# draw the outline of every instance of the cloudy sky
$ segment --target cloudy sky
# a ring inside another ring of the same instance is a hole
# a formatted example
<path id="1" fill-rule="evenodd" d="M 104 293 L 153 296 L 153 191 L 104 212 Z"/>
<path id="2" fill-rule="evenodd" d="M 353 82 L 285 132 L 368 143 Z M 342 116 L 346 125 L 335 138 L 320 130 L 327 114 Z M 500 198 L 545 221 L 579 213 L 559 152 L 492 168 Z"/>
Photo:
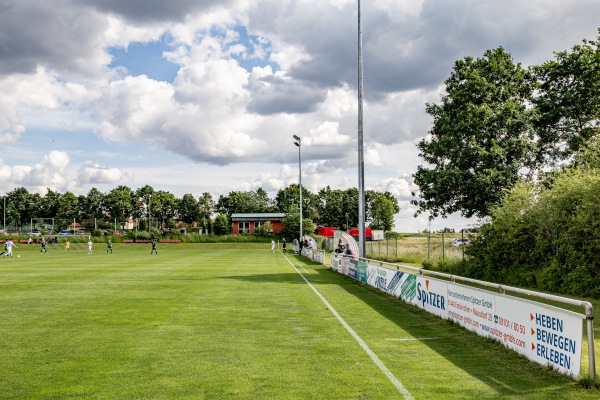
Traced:
<path id="1" fill-rule="evenodd" d="M 291 135 L 302 136 L 302 181 L 313 193 L 326 186 L 342 189 L 357 187 L 357 0 L 0 0 L 0 194 L 21 186 L 43 195 L 47 189 L 85 195 L 93 186 L 106 193 L 120 184 L 135 189 L 146 185 L 178 195 L 211 192 L 215 198 L 230 191 L 263 188 L 272 195 L 298 180 L 298 152 Z M 425 113 L 425 102 L 438 102 L 455 60 L 468 56 L 481 57 L 485 50 L 502 46 L 525 66 L 551 60 L 555 51 L 567 50 L 585 38 L 595 39 L 600 22 L 599 0 L 363 0 L 365 188 L 394 193 L 402 209 L 396 217 L 395 230 L 403 232 L 427 229 L 427 216 L 413 217 L 415 210 L 410 204 L 413 174 L 420 161 L 415 144 L 428 133 L 432 121 Z M 472 222 L 453 217 L 433 221 L 430 228 L 463 227 Z"/>

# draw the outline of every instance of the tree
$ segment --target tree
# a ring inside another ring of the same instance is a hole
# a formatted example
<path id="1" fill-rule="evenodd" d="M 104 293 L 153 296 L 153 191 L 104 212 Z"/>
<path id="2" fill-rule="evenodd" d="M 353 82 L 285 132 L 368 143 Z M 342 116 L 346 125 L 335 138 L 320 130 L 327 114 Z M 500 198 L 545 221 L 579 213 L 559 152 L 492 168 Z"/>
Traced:
<path id="1" fill-rule="evenodd" d="M 199 216 L 199 221 L 202 229 L 208 229 L 210 233 L 211 214 L 213 214 L 215 208 L 215 204 L 212 196 L 209 192 L 204 192 L 198 200 Z"/>
<path id="2" fill-rule="evenodd" d="M 177 212 L 180 219 L 187 224 L 191 224 L 199 219 L 199 211 L 198 204 L 192 194 L 184 194 L 182 198 L 177 201 Z"/>
<path id="3" fill-rule="evenodd" d="M 132 214 L 134 218 L 140 218 L 145 217 L 148 221 L 148 228 L 152 227 L 151 220 L 153 211 L 151 201 L 154 190 L 151 186 L 145 184 L 145 186 L 136 190 L 135 195 L 132 200 L 133 205 L 134 205 Z"/>
<path id="4" fill-rule="evenodd" d="M 299 207 L 293 204 L 286 215 L 282 221 L 285 227 L 282 233 L 284 237 L 298 237 L 300 230 L 300 218 Z M 316 226 L 310 218 L 302 218 L 303 224 L 302 229 L 304 235 L 313 234 L 316 229 Z"/>
<path id="5" fill-rule="evenodd" d="M 51 218 L 56 216 L 58 212 L 60 198 L 62 194 L 55 192 L 48 188 L 46 194 L 43 198 L 41 204 L 41 212 L 39 217 L 47 218 Z"/>
<path id="6" fill-rule="evenodd" d="M 287 188 L 278 190 L 275 200 L 275 208 L 280 212 L 287 213 L 289 209 L 293 206 L 299 207 L 300 190 L 298 184 L 290 184 Z M 302 186 L 302 194 L 303 216 L 315 219 L 317 219 L 320 202 L 318 196 L 307 190 L 305 186 Z"/>
<path id="7" fill-rule="evenodd" d="M 346 220 L 347 210 L 344 203 L 344 191 L 338 189 L 334 191 L 328 186 L 319 191 L 317 195 L 318 197 L 318 210 L 320 218 L 319 218 L 318 223 L 323 226 L 345 228 L 346 224 Z"/>
<path id="8" fill-rule="evenodd" d="M 317 196 L 318 200 L 318 209 L 316 221 L 319 225 L 336 227 L 345 229 L 348 224 L 348 228 L 358 226 L 358 188 L 351 188 L 344 190 L 333 190 L 328 186 L 320 190 Z M 367 209 L 367 203 L 364 208 Z"/>
<path id="9" fill-rule="evenodd" d="M 273 203 L 268 197 L 267 193 L 261 187 L 255 191 L 246 191 L 248 192 L 234 191 L 230 192 L 228 196 L 221 195 L 217 203 L 216 208 L 217 212 L 225 214 L 229 217 L 234 213 L 263 213 L 276 211 L 275 210 Z"/>
<path id="10" fill-rule="evenodd" d="M 156 215 L 161 222 L 161 228 L 170 227 L 168 228 L 174 227 L 174 223 L 168 223 L 173 221 L 173 219 L 176 214 L 176 200 L 174 195 L 169 192 L 163 191 L 159 191 L 154 193 L 152 197 L 152 207 L 154 211 L 154 215 Z"/>
<path id="11" fill-rule="evenodd" d="M 96 188 L 89 189 L 90 190 L 85 198 L 85 200 L 80 206 L 82 212 L 85 217 L 90 219 L 97 218 L 104 218 L 106 214 L 106 210 L 104 202 L 105 195 Z"/>
<path id="12" fill-rule="evenodd" d="M 596 41 L 583 40 L 583 44 L 574 46 L 571 52 L 564 51 L 555 53 L 556 59 L 532 68 L 538 83 L 537 96 L 532 100 L 536 110 L 535 129 L 539 138 L 538 145 L 537 161 L 541 164 L 555 165 L 570 158 L 572 154 L 577 153 L 587 141 L 600 132 L 600 35 Z"/>
<path id="13" fill-rule="evenodd" d="M 7 194 L 7 201 L 6 205 L 7 221 L 10 224 L 14 224 L 20 227 L 30 222 L 32 217 L 36 217 L 35 213 L 37 208 L 34 203 L 33 195 L 28 192 L 26 188 L 21 187 L 12 191 Z"/>
<path id="14" fill-rule="evenodd" d="M 129 187 L 121 185 L 111 191 L 106 195 L 105 200 L 106 207 L 110 215 L 113 220 L 120 221 L 124 224 L 125 218 L 131 214 L 133 207 L 134 192 Z"/>
<path id="15" fill-rule="evenodd" d="M 215 235 L 226 235 L 230 233 L 231 231 L 231 225 L 230 220 L 228 216 L 224 214 L 218 214 L 215 219 L 215 222 L 213 227 Z"/>
<path id="16" fill-rule="evenodd" d="M 390 192 L 386 192 L 382 193 L 373 191 L 367 191 L 365 194 L 365 201 L 369 210 L 370 222 L 369 226 L 373 229 L 381 229 L 385 231 L 391 231 L 394 226 L 394 215 L 400 211 L 397 200 Z"/>
<path id="17" fill-rule="evenodd" d="M 58 209 L 56 217 L 70 221 L 78 219 L 79 215 L 79 202 L 77 196 L 70 192 L 67 192 L 61 196 L 58 203 Z"/>
<path id="18" fill-rule="evenodd" d="M 442 98 L 441 104 L 426 104 L 426 112 L 433 117 L 433 126 L 429 133 L 431 138 L 422 140 L 418 145 L 420 156 L 427 164 L 419 166 L 414 178 L 420 199 L 411 202 L 419 207 L 418 214 L 427 210 L 434 217 L 460 212 L 465 217 L 489 215 L 493 207 L 499 204 L 504 191 L 513 187 L 524 168 L 531 166 L 534 143 L 532 132 L 532 112 L 526 108 L 532 96 L 533 86 L 531 74 L 513 61 L 502 48 L 486 51 L 483 58 L 474 60 L 470 57 L 456 62 L 452 73 L 446 82 L 446 93 Z"/>
<path id="19" fill-rule="evenodd" d="M 261 187 L 254 192 L 254 198 L 256 203 L 255 208 L 260 213 L 270 213 L 276 211 L 275 202 L 269 198 L 268 193 Z"/>

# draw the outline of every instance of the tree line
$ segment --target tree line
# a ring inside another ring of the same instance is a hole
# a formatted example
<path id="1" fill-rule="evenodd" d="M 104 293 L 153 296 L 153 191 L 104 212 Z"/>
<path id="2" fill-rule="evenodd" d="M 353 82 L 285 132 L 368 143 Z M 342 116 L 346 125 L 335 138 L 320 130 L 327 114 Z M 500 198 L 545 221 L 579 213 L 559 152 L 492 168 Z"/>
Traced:
<path id="1" fill-rule="evenodd" d="M 70 192 L 61 193 L 48 189 L 45 195 L 30 192 L 24 187 L 17 188 L 6 194 L 0 204 L 8 226 L 16 228 L 29 227 L 32 220 L 55 219 L 60 230 L 74 221 L 95 221 L 100 227 L 109 228 L 116 223 L 121 228 L 127 220 L 139 221 L 141 230 L 174 228 L 178 222 L 191 226 L 196 226 L 208 233 L 229 234 L 231 229 L 230 216 L 235 213 L 272 213 L 277 212 L 289 214 L 299 213 L 299 184 L 292 184 L 286 188 L 279 190 L 275 198 L 271 198 L 263 188 L 250 191 L 232 191 L 227 195 L 222 195 L 216 200 L 209 192 L 204 192 L 197 198 L 191 194 L 184 194 L 180 199 L 168 191 L 156 190 L 148 185 L 134 190 L 126 186 L 118 186 L 105 194 L 94 187 L 85 195 L 77 196 Z M 303 219 L 306 223 L 306 233 L 311 233 L 315 225 L 330 226 L 341 228 L 358 226 L 358 190 L 354 188 L 343 190 L 333 190 L 329 186 L 314 194 L 302 186 Z M 370 227 L 390 231 L 394 225 L 394 215 L 400 211 L 396 198 L 389 192 L 370 191 L 365 192 L 366 217 Z"/>
<path id="2" fill-rule="evenodd" d="M 483 221 L 480 233 L 467 250 L 468 258 L 452 268 L 454 273 L 486 280 L 580 296 L 600 297 L 600 203 L 598 197 L 600 185 L 600 36 L 595 40 L 585 40 L 568 51 L 556 52 L 555 59 L 525 69 L 501 48 L 489 50 L 479 60 L 468 57 L 455 63 L 440 104 L 427 104 L 426 110 L 434 118 L 429 137 L 417 145 L 425 162 L 414 175 L 418 199 L 412 203 L 419 207 L 418 213 L 428 213 L 432 218 L 458 212 L 467 217 L 476 216 Z"/>

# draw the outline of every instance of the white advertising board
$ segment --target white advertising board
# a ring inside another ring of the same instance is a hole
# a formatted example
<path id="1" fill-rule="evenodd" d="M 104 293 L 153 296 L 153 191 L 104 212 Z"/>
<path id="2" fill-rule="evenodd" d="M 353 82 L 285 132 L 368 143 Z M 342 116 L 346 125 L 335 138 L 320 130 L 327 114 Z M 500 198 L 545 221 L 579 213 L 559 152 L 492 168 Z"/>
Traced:
<path id="1" fill-rule="evenodd" d="M 527 300 L 476 289 L 457 284 L 448 283 L 448 301 L 449 317 L 466 328 L 476 332 L 480 335 L 493 338 L 500 341 L 510 348 L 543 365 L 550 365 L 563 373 L 579 378 L 580 373 L 582 342 L 582 316 L 562 309 Z"/>
<path id="2" fill-rule="evenodd" d="M 552 366 L 563 373 L 579 378 L 580 371 L 583 333 L 582 315 L 566 310 L 536 302 L 505 295 L 450 282 L 373 265 L 367 265 L 367 283 L 374 287 L 445 319 L 451 319 L 467 329 L 485 337 L 493 338 L 539 364 Z"/>
<path id="3" fill-rule="evenodd" d="M 448 318 L 446 294 L 447 292 L 447 282 L 424 277 L 425 276 L 418 276 L 416 282 L 416 296 L 411 303 L 446 320 Z"/>
<path id="4" fill-rule="evenodd" d="M 368 284 L 396 297 L 402 299 L 407 302 L 412 302 L 416 296 L 416 282 L 417 276 L 412 274 L 397 270 L 393 270 L 386 268 L 369 264 L 367 267 L 368 275 Z"/>
<path id="5" fill-rule="evenodd" d="M 510 336 L 512 346 L 513 335 L 524 342 L 525 347 L 524 351 L 518 350 L 530 359 L 544 365 L 550 365 L 562 372 L 578 378 L 580 373 L 582 336 L 583 326 L 581 317 L 562 309 L 546 306 L 538 303 L 519 300 L 496 295 L 497 306 L 496 313 L 499 320 L 504 316 L 509 321 L 504 321 L 504 325 L 509 325 L 513 332 Z"/>

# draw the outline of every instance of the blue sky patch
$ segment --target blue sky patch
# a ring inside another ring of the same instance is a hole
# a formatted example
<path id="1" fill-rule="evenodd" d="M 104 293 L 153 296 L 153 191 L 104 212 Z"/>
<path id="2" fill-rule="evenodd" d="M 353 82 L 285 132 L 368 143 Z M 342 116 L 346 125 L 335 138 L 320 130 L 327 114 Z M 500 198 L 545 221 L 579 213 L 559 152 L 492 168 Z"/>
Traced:
<path id="1" fill-rule="evenodd" d="M 174 50 L 171 46 L 167 44 L 164 37 L 159 42 L 140 43 L 131 43 L 127 49 L 121 48 L 111 48 L 109 51 L 113 58 L 110 68 L 115 68 L 120 66 L 126 68 L 131 76 L 145 75 L 154 80 L 172 83 L 181 67 L 177 64 L 171 63 L 162 56 L 163 52 Z"/>
<path id="2" fill-rule="evenodd" d="M 246 48 L 246 52 L 239 54 L 233 54 L 232 58 L 236 60 L 240 66 L 249 72 L 251 72 L 254 67 L 264 67 L 270 64 L 274 72 L 279 69 L 278 65 L 270 60 L 271 52 L 271 43 L 265 39 L 261 39 L 258 35 L 250 35 L 244 26 L 238 26 L 240 25 L 231 28 L 238 34 L 238 40 L 230 43 L 230 47 L 241 44 Z M 222 36 L 222 33 L 214 32 L 214 36 Z M 258 54 L 256 50 L 262 50 L 258 52 Z"/>

